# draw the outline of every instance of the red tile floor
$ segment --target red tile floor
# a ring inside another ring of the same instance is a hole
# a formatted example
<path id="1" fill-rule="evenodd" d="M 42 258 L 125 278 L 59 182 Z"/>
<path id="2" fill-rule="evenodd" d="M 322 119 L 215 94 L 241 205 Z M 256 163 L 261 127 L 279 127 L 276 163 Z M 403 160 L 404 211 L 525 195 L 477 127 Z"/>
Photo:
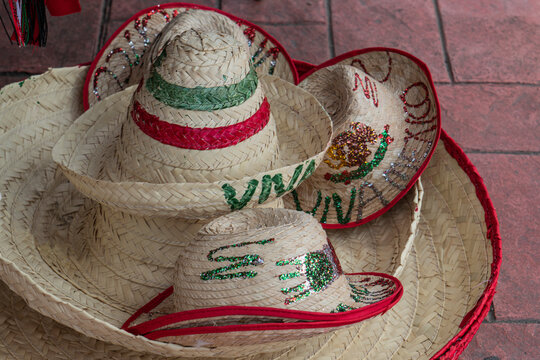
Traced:
<path id="1" fill-rule="evenodd" d="M 499 216 L 503 241 L 503 264 L 493 308 L 461 359 L 540 359 L 540 262 L 536 257 L 540 231 L 540 207 L 540 170 L 540 0 L 452 0 L 260 0 L 191 0 L 197 3 L 219 8 L 261 25 L 282 42 L 294 58 L 316 63 L 353 49 L 375 46 L 385 46 L 403 49 L 415 55 L 427 63 L 435 79 L 443 113 L 443 127 L 463 147 L 483 176 Z M 60 67 L 90 61 L 107 39 L 123 21 L 139 10 L 157 4 L 157 0 L 82 0 L 83 13 L 57 18 L 49 17 L 49 37 L 46 49 L 19 48 L 11 46 L 5 36 L 0 36 L 0 86 L 41 72 L 50 67 Z"/>

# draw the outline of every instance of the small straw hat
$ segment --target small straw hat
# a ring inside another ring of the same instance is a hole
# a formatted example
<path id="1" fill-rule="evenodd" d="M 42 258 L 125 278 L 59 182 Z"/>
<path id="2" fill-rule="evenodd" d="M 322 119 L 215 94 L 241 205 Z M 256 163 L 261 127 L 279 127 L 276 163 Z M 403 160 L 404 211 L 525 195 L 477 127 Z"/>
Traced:
<path id="1" fill-rule="evenodd" d="M 237 212 L 215 219 L 200 230 L 193 241 L 188 244 L 178 258 L 174 286 L 150 301 L 121 327 L 134 334 L 188 346 L 235 346 L 259 344 L 261 350 L 275 350 L 275 345 L 265 348 L 264 343 L 308 338 L 385 312 L 397 303 L 402 294 L 402 287 L 397 279 L 389 275 L 374 272 L 366 273 L 343 274 L 339 261 L 321 226 L 309 214 L 285 209 L 250 209 Z M 140 322 L 142 314 L 151 312 L 170 313 L 159 317 L 150 315 L 150 320 Z M 168 309 L 170 304 L 159 306 L 172 293 L 174 313 Z"/>
<path id="2" fill-rule="evenodd" d="M 180 14 L 195 9 L 208 12 L 215 26 L 223 25 L 223 16 L 233 20 L 244 34 L 244 41 L 248 46 L 253 65 L 257 73 L 274 75 L 292 83 L 298 83 L 298 76 L 293 64 L 292 60 L 281 44 L 275 40 L 272 36 L 256 25 L 220 10 L 200 5 L 183 3 L 168 3 L 147 8 L 138 12 L 125 22 L 117 29 L 97 55 L 91 64 L 85 83 L 83 103 L 86 110 L 101 100 L 117 92 L 139 83 L 142 75 L 141 65 L 146 62 L 147 49 L 170 21 Z"/>
<path id="3" fill-rule="evenodd" d="M 183 228 L 190 220 L 152 218 L 129 214 L 98 204 L 82 196 L 57 168 L 50 150 L 82 112 L 81 98 L 87 66 L 51 70 L 40 76 L 33 76 L 20 84 L 11 84 L 0 90 L 0 277 L 10 288 L 0 284 L 0 330 L 3 335 L 0 352 L 6 358 L 69 359 L 83 356 L 88 359 L 142 359 L 210 357 L 257 359 L 393 358 L 456 359 L 471 340 L 488 311 L 494 294 L 501 262 L 501 242 L 496 215 L 484 185 L 476 170 L 455 142 L 442 132 L 441 141 L 421 178 L 410 192 L 385 214 L 360 227 L 328 230 L 327 234 L 345 272 L 382 272 L 395 275 L 403 285 L 403 296 L 396 305 L 381 316 L 310 338 L 238 346 L 186 347 L 133 335 L 119 328 L 135 311 L 163 288 L 146 286 L 150 272 L 130 270 L 121 263 L 145 259 L 145 264 L 169 284 L 173 281 L 162 274 L 163 267 L 152 265 L 148 260 L 154 253 L 166 263 L 177 260 L 163 245 L 180 245 L 209 220 L 194 220 L 189 232 Z M 393 63 L 400 52 L 387 49 L 357 51 L 359 58 L 391 54 Z M 95 235 L 110 225 L 116 226 L 107 239 Z M 134 241 L 138 238 L 148 239 L 146 248 Z M 157 233 L 163 235 L 167 241 L 155 237 Z M 134 287 L 134 280 L 139 283 L 141 291 Z"/>
<path id="4" fill-rule="evenodd" d="M 343 228 L 363 224 L 379 216 L 393 206 L 412 186 L 425 168 L 431 157 L 440 135 L 440 109 L 429 71 L 425 65 L 414 57 L 399 51 L 378 51 L 374 49 L 347 53 L 316 67 L 303 76 L 299 86 L 309 91 L 320 101 L 332 118 L 334 129 L 332 143 L 322 163 L 311 178 L 286 198 L 287 207 L 308 212 L 318 219 L 325 228 Z"/>
<path id="5" fill-rule="evenodd" d="M 246 207 L 253 207 L 278 198 L 293 190 L 315 170 L 329 145 L 332 129 L 328 115 L 313 96 L 286 81 L 268 75 L 258 76 L 254 69 L 241 31 L 233 21 L 216 13 L 199 10 L 191 10 L 178 16 L 168 24 L 166 30 L 148 51 L 149 61 L 139 85 L 111 96 L 90 109 L 66 132 L 55 147 L 53 157 L 76 188 L 92 199 L 117 210 L 136 215 L 153 216 L 157 215 L 196 219 L 213 217 Z M 213 20 L 221 16 L 222 22 L 217 29 Z"/>

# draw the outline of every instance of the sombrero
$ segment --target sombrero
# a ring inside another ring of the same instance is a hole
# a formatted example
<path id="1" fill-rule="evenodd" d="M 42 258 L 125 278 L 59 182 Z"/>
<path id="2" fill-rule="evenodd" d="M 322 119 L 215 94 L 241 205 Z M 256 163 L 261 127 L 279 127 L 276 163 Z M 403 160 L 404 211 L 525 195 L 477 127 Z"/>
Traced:
<path id="1" fill-rule="evenodd" d="M 427 67 L 415 57 L 397 50 L 368 49 L 344 54 L 312 69 L 303 75 L 299 86 L 309 91 L 320 101 L 332 118 L 334 129 L 332 143 L 321 165 L 311 178 L 286 198 L 287 207 L 310 213 L 320 221 L 325 228 L 341 228 L 355 226 L 368 222 L 391 208 L 413 185 L 427 165 L 433 153 L 440 135 L 440 111 L 433 83 Z"/>
<path id="2" fill-rule="evenodd" d="M 404 294 L 400 302 L 381 317 L 367 320 L 361 324 L 272 353 L 254 355 L 253 358 L 291 359 L 320 358 L 333 355 L 348 358 L 456 358 L 474 335 L 488 310 L 494 293 L 500 265 L 500 238 L 495 213 L 480 177 L 459 147 L 443 132 L 442 141 L 422 178 L 425 190 L 416 192 L 425 195 L 418 209 L 418 195 L 409 194 L 384 215 L 367 224 L 355 228 L 329 231 L 328 235 L 335 247 L 344 271 L 366 270 L 394 273 L 397 263 L 395 253 L 387 256 L 389 240 L 395 249 L 406 246 L 409 231 L 399 232 L 415 221 L 421 223 L 399 277 L 404 287 Z M 61 272 L 50 265 L 40 253 L 40 244 L 33 235 L 37 204 L 47 196 L 54 184 L 48 176 L 55 168 L 49 150 L 82 109 L 75 97 L 81 93 L 85 68 L 55 69 L 43 75 L 28 79 L 21 87 L 16 83 L 2 89 L 2 116 L 1 120 L 3 160 L 1 168 L 2 218 L 1 277 L 19 296 L 2 286 L 1 291 L 0 322 L 4 336 L 0 350 L 5 356 L 19 358 L 26 356 L 45 359 L 85 357 L 89 359 L 111 358 L 157 359 L 162 352 L 171 356 L 211 356 L 219 354 L 216 350 L 172 347 L 163 352 L 160 342 L 142 340 L 144 346 L 134 346 L 131 341 L 138 338 L 98 335 L 112 326 L 103 321 L 100 327 L 93 327 L 93 316 L 87 316 L 95 302 L 90 295 L 82 296 L 87 314 L 76 310 L 80 291 L 62 277 Z M 392 236 L 377 236 L 381 229 L 395 229 Z M 74 210 L 67 207 L 64 211 L 67 221 Z M 76 332 L 74 328 L 85 334 L 104 339 L 100 341 Z M 472 290 L 456 285 L 469 282 Z M 39 313 L 45 314 L 60 321 L 62 325 Z M 452 307 L 454 300 L 460 300 L 460 306 Z M 51 122 L 57 126 L 51 131 Z M 42 116 L 34 118 L 36 112 Z"/>
<path id="3" fill-rule="evenodd" d="M 398 280 L 390 275 L 372 272 L 366 273 L 344 274 L 335 252 L 324 231 L 315 219 L 305 213 L 283 209 L 247 209 L 217 218 L 201 229 L 180 255 L 176 264 L 174 286 L 152 300 L 126 321 L 122 328 L 134 334 L 188 346 L 222 347 L 258 345 L 258 352 L 266 352 L 289 346 L 295 340 L 304 340 L 310 337 L 361 321 L 387 311 L 399 301 L 403 290 Z"/>
<path id="4" fill-rule="evenodd" d="M 260 74 L 268 74 L 277 76 L 292 83 L 298 83 L 298 78 L 292 60 L 280 43 L 275 40 L 272 36 L 258 26 L 240 18 L 217 9 L 195 4 L 183 3 L 168 3 L 150 7 L 140 11 L 134 15 L 118 28 L 99 52 L 92 62 L 85 83 L 83 102 L 85 110 L 106 97 L 139 82 L 142 74 L 140 70 L 145 58 L 146 51 L 166 24 L 179 14 L 194 9 L 221 14 L 233 20 L 243 32 L 256 71 Z"/>
<path id="5" fill-rule="evenodd" d="M 399 269 L 404 289 L 402 300 L 382 316 L 339 331 L 294 344 L 275 353 L 252 355 L 256 358 L 295 358 L 341 356 L 345 358 L 391 358 L 432 357 L 455 358 L 471 339 L 488 310 L 493 296 L 500 266 L 500 240 L 495 213 L 480 177 L 459 147 L 443 132 L 442 141 L 422 178 L 425 196 L 418 210 L 413 201 L 416 196 L 408 195 L 385 214 L 360 227 L 328 232 L 345 271 L 379 271 L 391 273 Z M 2 308 L 4 335 L 2 351 L 13 358 L 32 354 L 38 358 L 77 357 L 77 349 L 92 358 L 156 358 L 158 354 L 187 357 L 225 355 L 224 349 L 184 348 L 132 336 L 118 329 L 119 323 L 129 315 L 110 306 L 119 319 L 108 321 L 104 297 L 85 288 L 84 281 L 73 277 L 56 264 L 49 254 L 66 255 L 58 247 L 47 253 L 47 247 L 62 245 L 60 239 L 85 201 L 56 169 L 49 152 L 58 138 L 82 111 L 76 96 L 81 93 L 85 67 L 53 70 L 41 76 L 2 89 L 0 125 L 1 139 L 0 183 L 1 207 L 0 265 L 1 277 L 13 290 L 24 298 L 24 302 L 3 287 L 2 304 L 12 304 Z M 396 230 L 410 227 L 415 220 L 419 224 L 411 243 L 406 242 L 410 237 Z M 26 307 L 23 302 L 68 326 L 60 325 Z M 394 236 L 378 236 L 380 229 L 395 228 Z M 406 213 L 411 222 L 404 225 L 397 222 L 397 216 Z M 75 332 L 72 328 L 107 342 L 100 342 Z M 257 352 L 256 347 L 231 350 Z M 44 226 L 50 226 L 48 232 L 42 232 Z M 153 354 L 135 353 L 135 349 Z"/>
<path id="6" fill-rule="evenodd" d="M 169 23 L 148 51 L 149 61 L 139 85 L 112 96 L 81 116 L 56 145 L 53 156 L 71 182 L 85 195 L 110 207 L 130 214 L 152 216 L 156 215 L 198 219 L 206 218 L 272 201 L 290 192 L 311 174 L 321 161 L 331 136 L 331 125 L 327 114 L 313 96 L 278 77 L 256 74 L 241 31 L 233 21 L 218 13 L 199 10 L 191 10 L 179 15 Z"/>

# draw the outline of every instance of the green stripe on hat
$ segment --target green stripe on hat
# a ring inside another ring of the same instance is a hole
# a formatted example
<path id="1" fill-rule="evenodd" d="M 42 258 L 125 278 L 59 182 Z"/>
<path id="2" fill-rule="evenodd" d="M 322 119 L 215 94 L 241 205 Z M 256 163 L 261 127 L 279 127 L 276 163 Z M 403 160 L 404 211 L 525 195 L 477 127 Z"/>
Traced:
<path id="1" fill-rule="evenodd" d="M 169 83 L 165 80 L 161 76 L 154 67 L 151 75 L 146 84 L 148 91 L 159 101 L 171 107 L 180 109 L 210 111 L 223 109 L 239 105 L 252 96 L 258 85 L 258 78 L 255 70 L 252 66 L 246 77 L 236 84 L 207 88 L 202 87 L 188 88 Z"/>

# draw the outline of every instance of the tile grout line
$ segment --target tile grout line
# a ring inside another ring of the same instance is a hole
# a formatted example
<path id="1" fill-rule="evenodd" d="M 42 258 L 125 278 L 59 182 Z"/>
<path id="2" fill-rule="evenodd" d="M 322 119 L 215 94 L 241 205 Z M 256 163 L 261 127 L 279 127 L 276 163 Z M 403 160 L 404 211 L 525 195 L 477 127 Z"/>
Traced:
<path id="1" fill-rule="evenodd" d="M 447 46 L 446 37 L 444 31 L 442 16 L 439 7 L 438 0 L 433 0 L 433 1 L 437 23 L 441 39 L 441 42 L 444 59 L 445 64 L 451 83 L 455 83 L 455 80 L 449 55 Z"/>
<path id="2" fill-rule="evenodd" d="M 463 148 L 464 152 L 467 154 L 491 154 L 512 155 L 540 155 L 540 151 L 534 151 L 518 150 L 514 151 L 510 150 L 489 150 L 471 149 Z"/>
<path id="3" fill-rule="evenodd" d="M 488 322 L 491 324 L 540 324 L 540 320 L 538 319 L 510 319 L 506 320 L 496 320 L 492 322 Z"/>
<path id="4" fill-rule="evenodd" d="M 438 81 L 433 82 L 437 85 L 484 85 L 507 86 L 513 86 L 536 87 L 540 87 L 540 84 L 531 83 L 509 82 L 500 82 L 488 81 L 484 82 L 480 81 L 458 81 L 456 82 Z"/>
<path id="5" fill-rule="evenodd" d="M 327 27 L 328 41 L 330 56 L 330 58 L 334 58 L 336 56 L 335 52 L 334 39 L 333 30 L 332 17 L 332 13 L 331 0 L 325 0 L 326 13 Z"/>
<path id="6" fill-rule="evenodd" d="M 107 29 L 109 24 L 111 12 L 112 4 L 112 0 L 104 0 L 103 3 L 101 18 L 101 23 L 98 35 L 97 49 L 95 49 L 94 57 L 104 45 L 107 39 Z"/>
<path id="7" fill-rule="evenodd" d="M 282 22 L 262 21 L 258 21 L 257 24 L 260 25 L 266 25 L 287 26 L 294 26 L 301 25 L 299 26 L 306 25 L 322 25 L 326 24 L 326 22 L 320 21 L 310 21 Z"/>

